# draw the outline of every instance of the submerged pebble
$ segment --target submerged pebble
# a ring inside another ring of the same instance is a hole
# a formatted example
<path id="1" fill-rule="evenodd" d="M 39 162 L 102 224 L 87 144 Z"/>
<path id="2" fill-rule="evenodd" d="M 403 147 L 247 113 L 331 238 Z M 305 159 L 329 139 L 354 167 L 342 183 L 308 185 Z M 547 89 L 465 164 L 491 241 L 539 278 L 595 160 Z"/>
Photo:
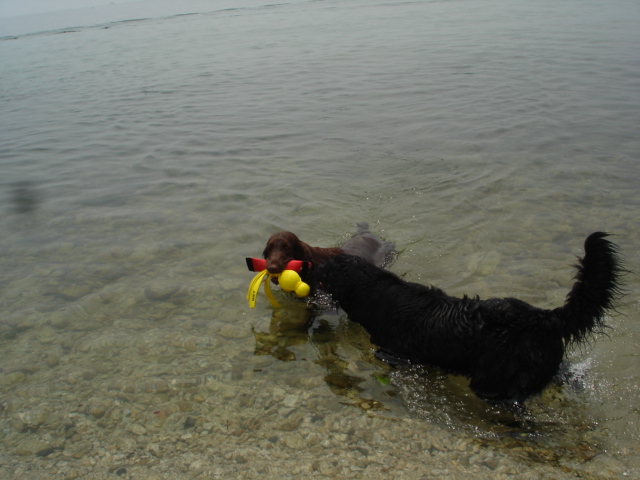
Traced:
<path id="1" fill-rule="evenodd" d="M 156 281 L 148 284 L 144 289 L 144 293 L 147 298 L 152 301 L 158 301 L 167 300 L 179 291 L 181 285 L 173 283 L 167 283 L 160 281 Z"/>
<path id="2" fill-rule="evenodd" d="M 50 415 L 50 411 L 49 407 L 45 405 L 41 405 L 36 407 L 30 408 L 23 411 L 18 414 L 18 418 L 26 425 L 29 427 L 38 427 L 46 423 L 49 419 Z"/>
<path id="3" fill-rule="evenodd" d="M 4 375 L 0 375 L 0 386 L 6 386 L 24 382 L 26 378 L 25 374 L 22 372 L 15 372 Z"/>
<path id="4" fill-rule="evenodd" d="M 239 325 L 233 324 L 226 324 L 222 326 L 219 332 L 219 335 L 225 338 L 230 339 L 240 339 L 245 338 L 251 335 L 251 329 Z"/>
<path id="5" fill-rule="evenodd" d="M 42 344 L 49 344 L 54 342 L 59 338 L 55 331 L 49 328 L 43 328 L 38 331 L 37 336 L 38 341 Z"/>
<path id="6" fill-rule="evenodd" d="M 294 433 L 289 434 L 285 434 L 283 437 L 283 441 L 286 446 L 294 450 L 300 450 L 304 449 L 307 444 L 304 438 L 300 434 Z"/>
<path id="7" fill-rule="evenodd" d="M 486 276 L 494 273 L 501 260 L 501 254 L 496 251 L 489 251 L 479 260 L 476 271 L 479 275 Z"/>
<path id="8" fill-rule="evenodd" d="M 51 445 L 47 443 L 36 438 L 27 438 L 18 444 L 15 450 L 15 454 L 21 456 L 35 455 L 39 452 L 50 452 L 52 449 Z M 40 456 L 46 456 L 45 454 Z"/>
<path id="9" fill-rule="evenodd" d="M 134 424 L 129 427 L 129 431 L 134 434 L 139 436 L 144 435 L 147 433 L 147 432 L 146 428 L 142 426 L 137 424 Z"/>
<path id="10" fill-rule="evenodd" d="M 90 286 L 86 285 L 75 284 L 73 285 L 61 285 L 57 287 L 57 292 L 64 300 L 71 301 L 76 300 L 83 297 L 91 292 Z"/>

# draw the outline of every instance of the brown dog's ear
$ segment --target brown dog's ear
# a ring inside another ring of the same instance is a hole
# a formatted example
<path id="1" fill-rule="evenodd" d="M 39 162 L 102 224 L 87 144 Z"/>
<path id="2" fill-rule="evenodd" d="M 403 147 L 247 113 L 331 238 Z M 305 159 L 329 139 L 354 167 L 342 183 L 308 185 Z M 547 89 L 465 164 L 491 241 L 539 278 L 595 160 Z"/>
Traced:
<path id="1" fill-rule="evenodd" d="M 292 253 L 294 259 L 309 261 L 313 262 L 315 255 L 314 248 L 307 244 L 299 240 Z"/>

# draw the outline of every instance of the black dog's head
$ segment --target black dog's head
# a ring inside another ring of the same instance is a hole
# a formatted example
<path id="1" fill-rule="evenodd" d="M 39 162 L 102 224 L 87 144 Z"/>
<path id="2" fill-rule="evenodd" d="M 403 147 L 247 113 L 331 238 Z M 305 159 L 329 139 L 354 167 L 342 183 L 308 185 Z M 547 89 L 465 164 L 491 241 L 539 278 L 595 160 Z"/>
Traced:
<path id="1" fill-rule="evenodd" d="M 359 258 L 351 255 L 338 255 L 328 259 L 326 262 L 318 267 L 315 272 L 316 279 L 318 280 L 322 289 L 329 293 L 342 290 L 345 284 L 348 284 L 349 270 L 358 263 Z"/>

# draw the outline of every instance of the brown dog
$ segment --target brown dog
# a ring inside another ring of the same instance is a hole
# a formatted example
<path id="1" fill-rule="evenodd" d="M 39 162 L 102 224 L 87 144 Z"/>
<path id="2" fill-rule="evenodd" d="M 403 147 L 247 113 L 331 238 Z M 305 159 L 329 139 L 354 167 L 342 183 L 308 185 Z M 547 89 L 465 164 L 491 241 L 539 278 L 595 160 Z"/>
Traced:
<path id="1" fill-rule="evenodd" d="M 269 273 L 274 274 L 282 273 L 288 262 L 292 260 L 303 260 L 311 263 L 310 272 L 302 275 L 303 280 L 313 286 L 313 270 L 324 263 L 330 258 L 344 253 L 361 257 L 374 265 L 382 267 L 391 261 L 395 252 L 393 243 L 384 241 L 378 236 L 371 233 L 367 223 L 359 223 L 356 234 L 340 248 L 336 247 L 331 248 L 313 247 L 300 240 L 294 233 L 286 231 L 277 232 L 270 237 L 262 255 L 266 260 L 266 267 Z"/>

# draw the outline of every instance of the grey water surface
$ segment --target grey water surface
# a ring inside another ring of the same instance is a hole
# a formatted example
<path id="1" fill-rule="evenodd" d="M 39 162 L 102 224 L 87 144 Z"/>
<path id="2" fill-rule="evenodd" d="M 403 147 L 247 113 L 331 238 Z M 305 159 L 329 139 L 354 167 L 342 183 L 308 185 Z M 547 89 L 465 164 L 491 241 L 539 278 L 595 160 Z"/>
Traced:
<path id="1" fill-rule="evenodd" d="M 518 0 L 386 1 L 382 0 L 247 2 L 142 2 L 0 21 L 0 477 L 5 478 L 113 478 L 152 479 L 268 478 L 458 479 L 463 478 L 639 478 L 640 359 L 638 222 L 640 169 L 640 8 L 636 1 Z M 437 285 L 453 295 L 514 296 L 546 309 L 563 304 L 586 235 L 597 230 L 611 231 L 627 263 L 626 292 L 605 333 L 569 353 L 565 379 L 529 401 L 521 417 L 476 399 L 464 379 L 429 368 L 394 369 L 376 359 L 366 333 L 339 311 L 314 311 L 276 291 L 283 308 L 272 309 L 261 290 L 256 310 L 244 298 L 254 274 L 246 269 L 244 257 L 259 256 L 270 233 L 286 228 L 316 246 L 336 246 L 348 239 L 362 220 L 400 251 L 391 269 L 409 280 Z"/>

